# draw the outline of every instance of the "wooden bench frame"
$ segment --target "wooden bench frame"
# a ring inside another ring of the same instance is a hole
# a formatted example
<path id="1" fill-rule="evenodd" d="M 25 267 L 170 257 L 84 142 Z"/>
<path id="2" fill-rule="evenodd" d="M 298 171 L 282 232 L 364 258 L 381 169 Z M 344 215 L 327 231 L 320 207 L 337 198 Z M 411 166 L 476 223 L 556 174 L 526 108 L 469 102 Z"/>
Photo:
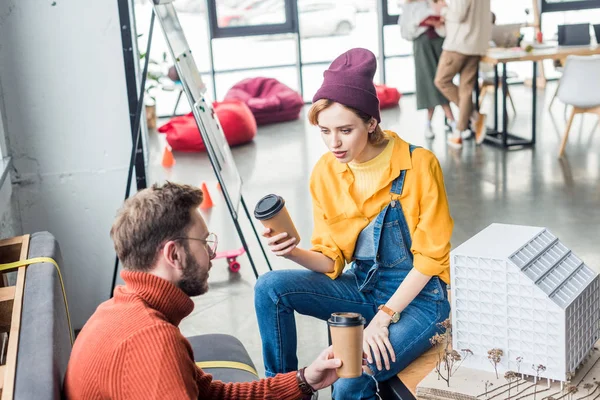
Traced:
<path id="1" fill-rule="evenodd" d="M 4 364 L 0 365 L 0 386 L 1 400 L 6 400 L 13 399 L 17 361 L 17 355 L 25 281 L 26 267 L 22 266 L 14 269 L 0 272 L 3 278 L 0 284 L 0 332 L 4 332 L 8 333 L 8 343 L 6 347 L 6 360 Z M 24 235 L 8 239 L 0 240 L 0 264 L 15 262 L 27 259 L 28 255 L 30 235 Z M 10 285 L 8 277 L 9 273 L 16 273 L 16 281 L 15 285 Z M 0 338 L 0 345 L 3 343 Z"/>
<path id="2" fill-rule="evenodd" d="M 416 392 L 417 386 L 435 367 L 438 360 L 439 348 L 436 346 L 429 350 L 414 361 L 402 371 L 397 376 L 416 399 Z"/>

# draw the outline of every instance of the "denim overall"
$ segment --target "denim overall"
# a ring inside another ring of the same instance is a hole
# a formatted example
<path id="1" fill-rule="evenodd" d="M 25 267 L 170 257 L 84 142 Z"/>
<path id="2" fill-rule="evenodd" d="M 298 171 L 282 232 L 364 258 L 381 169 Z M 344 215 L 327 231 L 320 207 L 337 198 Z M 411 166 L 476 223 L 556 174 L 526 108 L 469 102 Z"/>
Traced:
<path id="1" fill-rule="evenodd" d="M 255 288 L 255 304 L 263 345 L 263 354 L 267 376 L 293 371 L 299 367 L 296 355 L 297 341 L 294 311 L 324 320 L 328 319 L 331 313 L 348 311 L 361 313 L 369 323 L 378 311 L 378 306 L 386 303 L 395 292 L 413 267 L 412 240 L 400 201 L 392 200 L 360 234 L 355 247 L 354 260 L 350 269 L 334 280 L 323 274 L 305 270 L 290 270 L 272 271 L 260 277 Z M 378 370 L 375 364 L 369 365 L 374 374 L 373 378 L 363 373 L 362 377 L 351 379 L 339 379 L 334 385 L 333 398 L 339 400 L 376 399 L 377 387 L 375 380 L 384 381 L 394 376 L 431 347 L 429 339 L 440 331 L 437 325 L 448 317 L 450 308 L 447 298 L 446 284 L 435 276 L 403 311 L 398 322 L 389 326 L 389 338 L 396 354 L 396 362 L 390 362 L 390 370 Z M 406 169 L 392 183 L 391 194 L 402 195 Z M 410 145 L 411 154 L 415 147 Z"/>

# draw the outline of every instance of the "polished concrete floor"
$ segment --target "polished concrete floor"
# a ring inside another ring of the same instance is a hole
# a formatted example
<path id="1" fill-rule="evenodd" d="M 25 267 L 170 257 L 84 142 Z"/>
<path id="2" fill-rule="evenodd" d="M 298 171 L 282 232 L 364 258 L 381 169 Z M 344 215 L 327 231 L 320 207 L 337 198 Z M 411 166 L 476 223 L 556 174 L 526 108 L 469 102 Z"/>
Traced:
<path id="1" fill-rule="evenodd" d="M 416 111 L 414 96 L 406 96 L 401 101 L 401 107 L 382 111 L 382 127 L 397 131 L 406 141 L 432 149 L 439 159 L 445 174 L 445 182 L 455 226 L 452 242 L 454 248 L 490 224 L 496 222 L 547 227 L 591 267 L 600 271 L 600 135 L 597 116 L 576 117 L 567 148 L 567 157 L 558 160 L 557 154 L 565 122 L 563 105 L 556 101 L 550 114 L 547 109 L 547 102 L 556 87 L 550 83 L 547 89 L 539 91 L 538 141 L 534 149 L 505 151 L 486 144 L 477 146 L 469 140 L 460 152 L 447 147 L 441 110 L 435 118 L 436 139 L 427 142 L 423 135 L 425 113 Z M 275 193 L 283 196 L 302 237 L 301 246 L 308 247 L 312 228 L 308 181 L 313 165 L 326 150 L 317 129 L 306 122 L 305 109 L 299 121 L 260 127 L 253 143 L 231 149 L 243 181 L 243 196 L 250 210 L 264 194 Z M 220 332 L 237 336 L 248 349 L 259 371 L 263 375 L 260 335 L 258 331 L 253 302 L 254 276 L 247 257 L 242 255 L 240 273 L 229 273 L 225 260 L 215 260 L 211 272 L 209 293 L 195 299 L 196 307 L 193 313 L 181 323 L 181 330 L 186 335 Z M 151 156 L 149 174 L 153 181 L 171 180 L 197 185 L 206 182 L 215 205 L 205 215 L 209 228 L 219 235 L 219 249 L 238 249 L 241 245 L 221 194 L 216 188 L 216 181 L 206 154 L 175 153 L 176 165 L 169 170 L 159 166 L 165 141 L 164 135 L 151 132 L 148 144 Z M 299 338 L 298 355 L 301 365 L 310 363 L 327 344 L 326 326 L 323 322 L 299 315 L 298 320 Z M 531 90 L 523 86 L 512 86 L 511 90 L 518 112 L 516 119 L 509 109 L 511 130 L 528 138 L 531 131 Z M 268 270 L 249 221 L 240 206 L 239 220 L 258 270 L 262 274 Z M 269 254 L 269 259 L 274 269 L 297 268 L 293 263 Z M 320 398 L 328 398 L 329 392 L 324 390 Z M 492 96 L 485 102 L 491 108 Z M 252 221 L 259 230 L 260 224 Z"/>

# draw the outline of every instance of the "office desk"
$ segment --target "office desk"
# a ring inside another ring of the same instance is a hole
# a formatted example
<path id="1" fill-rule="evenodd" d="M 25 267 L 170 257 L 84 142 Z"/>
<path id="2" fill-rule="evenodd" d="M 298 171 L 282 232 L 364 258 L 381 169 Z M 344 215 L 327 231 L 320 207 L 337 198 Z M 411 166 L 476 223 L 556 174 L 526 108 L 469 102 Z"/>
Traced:
<path id="1" fill-rule="evenodd" d="M 555 46 L 548 48 L 533 49 L 530 53 L 520 49 L 509 49 L 491 48 L 481 61 L 494 65 L 494 83 L 495 87 L 494 98 L 494 128 L 487 131 L 486 142 L 507 149 L 518 147 L 531 147 L 535 145 L 536 137 L 537 107 L 537 61 L 564 59 L 572 55 L 586 56 L 600 54 L 600 46 L 594 44 L 593 46 L 573 47 L 574 46 L 562 47 Z M 509 132 L 507 126 L 508 115 L 507 110 L 507 64 L 511 62 L 523 62 L 531 61 L 533 65 L 532 88 L 532 130 L 531 139 L 525 139 Z M 502 130 L 499 130 L 498 117 L 498 88 L 500 83 L 498 64 L 502 64 Z M 475 85 L 477 106 L 479 103 L 479 86 Z"/>

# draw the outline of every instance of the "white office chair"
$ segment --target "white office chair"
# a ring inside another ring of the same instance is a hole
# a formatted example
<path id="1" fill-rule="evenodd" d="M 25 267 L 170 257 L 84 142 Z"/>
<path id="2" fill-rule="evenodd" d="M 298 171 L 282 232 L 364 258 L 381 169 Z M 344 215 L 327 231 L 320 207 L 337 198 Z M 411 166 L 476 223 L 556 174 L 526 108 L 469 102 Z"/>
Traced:
<path id="1" fill-rule="evenodd" d="M 569 56 L 565 64 L 564 71 L 557 94 L 558 99 L 565 104 L 573 107 L 569 118 L 567 124 L 562 142 L 559 152 L 559 157 L 563 157 L 571 125 L 574 119 L 575 115 L 585 113 L 593 113 L 600 116 L 600 55 L 592 56 Z"/>
<path id="2" fill-rule="evenodd" d="M 560 86 L 560 79 L 555 91 L 550 101 L 548 107 L 548 109 L 551 113 L 551 110 L 553 103 L 555 100 L 557 96 L 558 90 Z M 554 69 L 558 72 L 562 74 L 564 71 L 564 67 L 562 66 L 558 66 Z"/>

